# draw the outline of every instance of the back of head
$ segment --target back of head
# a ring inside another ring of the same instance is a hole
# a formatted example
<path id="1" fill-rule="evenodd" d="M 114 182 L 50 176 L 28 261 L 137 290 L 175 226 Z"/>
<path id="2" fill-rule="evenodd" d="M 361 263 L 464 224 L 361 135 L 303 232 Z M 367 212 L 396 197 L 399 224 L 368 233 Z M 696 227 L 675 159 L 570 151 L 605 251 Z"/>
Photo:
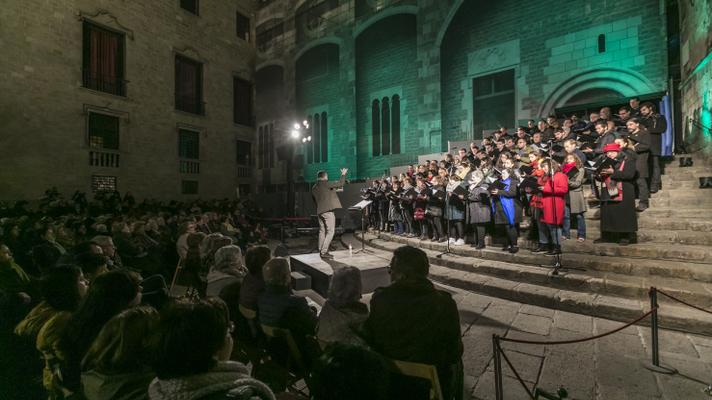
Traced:
<path id="1" fill-rule="evenodd" d="M 248 248 L 245 257 L 246 268 L 247 267 L 250 274 L 261 277 L 262 275 L 262 266 L 269 261 L 271 257 L 271 253 L 270 249 L 266 246 L 256 246 Z"/>
<path id="2" fill-rule="evenodd" d="M 410 246 L 402 246 L 395 250 L 390 265 L 391 273 L 398 277 L 409 278 L 426 278 L 429 272 L 429 262 L 426 254 L 423 250 Z"/>
<path id="3" fill-rule="evenodd" d="M 274 258 L 265 263 L 262 269 L 264 282 L 268 285 L 287 287 L 290 285 L 291 281 L 290 268 L 289 263 L 286 258 L 277 257 L 279 258 Z"/>
<path id="4" fill-rule="evenodd" d="M 136 372 L 141 370 L 149 364 L 149 345 L 151 336 L 158 324 L 159 314 L 153 307 L 135 307 L 123 311 L 110 319 L 103 327 L 89 348 L 82 363 L 82 370 L 94 370 L 106 374 L 112 374 Z"/>
<path id="5" fill-rule="evenodd" d="M 214 256 L 215 262 L 214 268 L 219 271 L 231 269 L 241 269 L 244 265 L 242 257 L 242 252 L 239 246 L 233 245 L 228 245 L 220 248 L 216 251 Z"/>
<path id="6" fill-rule="evenodd" d="M 40 287 L 43 299 L 54 309 L 58 311 L 69 311 L 73 312 L 79 305 L 81 298 L 77 284 L 81 271 L 78 267 L 71 265 L 62 265 L 47 270 L 43 274 L 40 281 Z"/>
<path id="7" fill-rule="evenodd" d="M 215 298 L 211 298 L 193 303 L 177 303 L 168 307 L 162 315 L 154 338 L 153 349 L 153 367 L 158 379 L 174 379 L 206 372 L 216 365 L 215 354 L 223 347 L 228 329 L 229 317 L 227 306 L 222 300 Z"/>
<path id="8" fill-rule="evenodd" d="M 205 240 L 206 236 L 204 233 L 200 232 L 196 233 L 190 233 L 186 239 L 186 243 L 188 247 L 194 249 L 198 249 L 203 241 Z"/>
<path id="9" fill-rule="evenodd" d="M 115 315 L 131 306 L 139 293 L 140 287 L 138 277 L 128 271 L 120 270 L 114 270 L 98 276 L 92 283 L 78 309 L 72 317 L 63 333 L 63 342 L 70 345 L 70 350 L 75 352 L 74 356 L 82 357 L 86 350 L 105 323 Z"/>
<path id="10" fill-rule="evenodd" d="M 36 268 L 41 271 L 44 271 L 54 267 L 60 258 L 61 254 L 59 250 L 54 246 L 48 243 L 42 243 L 44 244 L 37 245 L 32 248 L 32 260 Z"/>
<path id="11" fill-rule="evenodd" d="M 360 269 L 348 265 L 347 267 L 336 269 L 332 276 L 328 292 L 328 300 L 332 303 L 337 306 L 358 301 L 361 297 L 362 285 Z"/>
<path id="12" fill-rule="evenodd" d="M 389 376 L 386 362 L 377 354 L 363 347 L 343 344 L 336 344 L 329 347 L 316 363 L 313 369 L 313 375 L 314 385 L 310 385 L 315 400 L 330 400 L 334 399 L 345 400 L 388 400 Z"/>

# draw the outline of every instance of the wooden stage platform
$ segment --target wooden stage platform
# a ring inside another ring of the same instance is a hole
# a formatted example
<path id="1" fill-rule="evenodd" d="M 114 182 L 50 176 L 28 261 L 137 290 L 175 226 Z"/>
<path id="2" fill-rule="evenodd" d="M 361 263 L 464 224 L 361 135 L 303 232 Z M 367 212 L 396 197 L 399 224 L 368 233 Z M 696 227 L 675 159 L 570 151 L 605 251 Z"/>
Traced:
<path id="1" fill-rule="evenodd" d="M 387 269 L 390 259 L 373 253 L 361 253 L 350 255 L 348 250 L 332 252 L 335 258 L 331 260 L 324 260 L 320 258 L 318 253 L 303 254 L 290 256 L 292 271 L 298 272 L 311 278 L 311 289 L 326 298 L 331 277 L 335 270 L 348 266 L 356 267 L 361 271 L 362 287 L 362 294 L 373 292 L 377 287 L 386 286 L 390 283 L 390 277 Z"/>

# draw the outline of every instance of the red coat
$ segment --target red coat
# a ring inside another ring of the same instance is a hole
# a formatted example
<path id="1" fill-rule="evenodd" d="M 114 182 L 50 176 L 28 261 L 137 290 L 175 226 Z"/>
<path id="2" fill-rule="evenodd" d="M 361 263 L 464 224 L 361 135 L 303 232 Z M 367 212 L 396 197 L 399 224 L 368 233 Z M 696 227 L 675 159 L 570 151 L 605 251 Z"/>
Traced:
<path id="1" fill-rule="evenodd" d="M 568 192 L 568 177 L 564 174 L 560 172 L 556 172 L 553 177 L 553 181 L 548 177 L 544 178 L 541 201 L 543 206 L 542 212 L 541 222 L 548 224 L 559 225 L 563 223 L 565 208 L 565 197 Z"/>

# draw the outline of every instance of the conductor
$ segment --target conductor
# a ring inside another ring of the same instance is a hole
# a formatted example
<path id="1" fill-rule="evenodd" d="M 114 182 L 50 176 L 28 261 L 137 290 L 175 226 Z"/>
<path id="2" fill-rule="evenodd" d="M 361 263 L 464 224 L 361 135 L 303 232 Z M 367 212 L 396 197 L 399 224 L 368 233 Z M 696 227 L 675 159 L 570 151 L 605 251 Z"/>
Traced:
<path id="1" fill-rule="evenodd" d="M 319 224 L 319 235 L 318 242 L 320 257 L 323 259 L 334 259 L 333 255 L 329 253 L 329 246 L 334 236 L 335 226 L 335 216 L 333 210 L 342 207 L 335 190 L 345 185 L 345 179 L 348 169 L 342 167 L 340 180 L 336 182 L 329 182 L 327 172 L 322 170 L 317 173 L 317 180 L 311 191 L 316 205 Z"/>

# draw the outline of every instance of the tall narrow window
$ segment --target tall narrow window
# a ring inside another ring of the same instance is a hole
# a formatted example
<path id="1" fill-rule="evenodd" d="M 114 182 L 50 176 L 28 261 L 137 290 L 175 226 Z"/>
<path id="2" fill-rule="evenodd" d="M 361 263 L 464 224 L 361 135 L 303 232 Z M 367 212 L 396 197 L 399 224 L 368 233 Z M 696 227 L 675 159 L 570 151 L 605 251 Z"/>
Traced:
<path id="1" fill-rule="evenodd" d="M 274 167 L 274 160 L 275 156 L 274 145 L 274 137 L 273 133 L 274 129 L 274 125 L 272 122 L 269 126 L 268 135 L 268 144 L 267 148 L 269 164 L 269 167 L 272 168 Z"/>
<path id="2" fill-rule="evenodd" d="M 308 163 L 310 164 L 314 162 L 314 154 L 313 143 L 308 143 L 305 147 L 306 156 L 307 162 Z M 308 125 L 311 127 L 315 126 L 314 125 L 314 120 L 312 114 L 307 117 Z M 313 135 L 313 131 L 312 133 L 312 142 L 314 138 Z"/>
<path id="3" fill-rule="evenodd" d="M 119 148 L 119 117 L 90 112 L 88 116 L 88 136 L 89 146 L 92 148 L 118 150 Z"/>
<path id="4" fill-rule="evenodd" d="M 400 99 L 399 95 L 395 95 L 392 97 L 391 110 L 391 146 L 392 154 L 400 154 Z"/>
<path id="5" fill-rule="evenodd" d="M 606 51 L 606 41 L 605 34 L 600 34 L 598 37 L 598 53 L 602 53 Z"/>
<path id="6" fill-rule="evenodd" d="M 253 126 L 253 108 L 252 83 L 234 76 L 233 80 L 234 108 L 233 112 L 234 116 L 234 122 L 238 124 L 249 126 Z"/>
<path id="7" fill-rule="evenodd" d="M 88 22 L 84 22 L 83 27 L 83 86 L 87 88 L 121 96 L 125 96 L 124 63 L 124 35 L 101 28 Z"/>
<path id="8" fill-rule="evenodd" d="M 244 15 L 237 11 L 236 16 L 236 33 L 238 37 L 248 42 L 250 41 L 250 18 Z"/>
<path id="9" fill-rule="evenodd" d="M 198 194 L 198 181 L 190 180 L 182 180 L 181 183 L 181 194 L 188 195 L 194 195 Z"/>
<path id="10" fill-rule="evenodd" d="M 476 137 L 481 138 L 483 131 L 490 131 L 500 127 L 512 127 L 515 121 L 514 108 L 515 110 L 514 69 L 504 71 L 480 77 L 474 78 L 473 83 L 473 127 Z"/>
<path id="11" fill-rule="evenodd" d="M 196 15 L 199 15 L 199 0 L 180 0 L 180 7 L 185 10 Z"/>
<path id="12" fill-rule="evenodd" d="M 388 97 L 384 97 L 382 100 L 381 109 L 381 128 L 382 150 L 382 155 L 386 155 L 390 154 L 390 105 Z"/>
<path id="13" fill-rule="evenodd" d="M 321 162 L 320 152 L 321 146 L 321 133 L 320 114 L 316 113 L 313 117 L 312 133 L 311 134 L 312 138 L 312 142 L 314 157 L 314 163 L 318 163 Z"/>
<path id="14" fill-rule="evenodd" d="M 252 145 L 250 142 L 239 140 L 237 140 L 237 148 L 236 157 L 237 165 L 244 166 L 251 166 L 251 162 L 252 156 L 251 150 Z"/>
<path id="15" fill-rule="evenodd" d="M 381 129 L 380 116 L 381 112 L 380 107 L 380 103 L 378 99 L 374 99 L 372 103 L 372 146 L 373 156 L 378 156 L 382 153 L 380 151 L 381 145 Z"/>
<path id="16" fill-rule="evenodd" d="M 202 81 L 202 64 L 198 62 L 176 54 L 175 61 L 175 109 L 196 114 L 203 115 L 204 109 L 202 99 L 203 94 Z"/>
<path id="17" fill-rule="evenodd" d="M 198 160 L 199 158 L 199 132 L 183 129 L 179 129 L 179 157 L 183 159 Z"/>
<path id="18" fill-rule="evenodd" d="M 327 113 L 322 111 L 321 116 L 321 162 L 328 162 L 328 132 Z"/>
<path id="19" fill-rule="evenodd" d="M 259 153 L 258 162 L 258 167 L 259 169 L 263 169 L 265 165 L 264 162 L 264 148 L 265 150 L 264 136 L 265 126 L 260 126 L 258 129 L 258 155 Z"/>

